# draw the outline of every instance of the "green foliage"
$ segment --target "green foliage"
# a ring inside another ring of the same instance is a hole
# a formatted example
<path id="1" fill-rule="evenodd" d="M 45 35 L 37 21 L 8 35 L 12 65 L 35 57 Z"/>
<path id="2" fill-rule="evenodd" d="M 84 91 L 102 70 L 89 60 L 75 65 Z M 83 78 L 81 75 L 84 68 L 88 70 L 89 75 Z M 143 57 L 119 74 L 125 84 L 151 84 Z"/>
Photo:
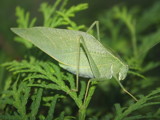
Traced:
<path id="1" fill-rule="evenodd" d="M 75 87 L 75 79 L 73 75 L 64 71 L 52 60 L 46 55 L 40 51 L 27 41 L 19 37 L 15 37 L 15 41 L 23 44 L 29 52 L 25 54 L 26 60 L 14 61 L 3 64 L 7 69 L 13 73 L 7 77 L 0 93 L 0 119 L 5 120 L 29 120 L 33 120 L 37 119 L 42 120 L 67 120 L 78 119 L 82 120 L 85 119 L 86 115 L 89 120 L 133 120 L 156 120 L 160 119 L 160 109 L 158 108 L 160 99 L 159 76 L 156 72 L 156 68 L 159 68 L 160 64 L 159 60 L 153 59 L 158 57 L 150 50 L 160 42 L 160 26 L 159 22 L 160 18 L 159 13 L 159 1 L 146 10 L 142 10 L 136 7 L 128 9 L 123 6 L 116 6 L 101 14 L 99 18 L 102 38 L 102 42 L 105 43 L 118 53 L 123 56 L 126 61 L 129 65 L 130 69 L 127 79 L 123 82 L 129 91 L 139 97 L 139 101 L 135 103 L 126 96 L 128 95 L 122 95 L 115 83 L 111 81 L 99 86 L 100 90 L 93 96 L 96 82 L 95 84 L 94 82 L 89 90 L 88 96 L 85 102 L 83 101 L 86 87 L 86 81 L 81 80 L 80 88 L 78 92 L 72 91 Z M 43 16 L 43 21 L 42 26 L 53 27 L 57 27 L 78 30 L 86 30 L 86 25 L 79 25 L 74 21 L 72 20 L 78 12 L 87 8 L 88 4 L 80 4 L 73 6 L 67 8 L 68 0 L 57 0 L 54 5 L 46 3 L 41 3 L 39 10 Z M 18 27 L 25 28 L 34 26 L 38 23 L 42 23 L 38 17 L 31 18 L 31 14 L 20 7 L 16 7 L 16 12 Z M 2 74 L 4 68 L 0 67 L 0 74 Z M 93 102 L 88 106 L 92 97 Z M 98 101 L 95 100 L 97 96 Z M 105 90 L 104 94 L 101 93 Z M 155 90 L 152 88 L 158 88 Z"/>
<path id="2" fill-rule="evenodd" d="M 19 62 L 15 61 L 4 64 L 5 66 L 9 66 L 10 67 L 6 67 L 11 71 L 13 71 L 14 74 L 25 73 L 29 73 L 24 79 L 25 81 L 32 80 L 36 81 L 36 83 L 30 83 L 27 85 L 31 86 L 40 87 L 48 89 L 59 90 L 64 92 L 70 96 L 74 100 L 78 107 L 80 107 L 82 104 L 82 99 L 84 95 L 85 90 L 84 86 L 86 85 L 82 82 L 83 86 L 80 92 L 80 93 L 79 97 L 76 92 L 73 92 L 70 90 L 75 89 L 75 85 L 73 76 L 70 74 L 64 75 L 64 73 L 60 71 L 60 68 L 54 64 L 49 62 L 37 62 L 32 59 L 30 62 L 24 61 L 26 60 Z M 68 86 L 67 87 L 67 83 L 70 85 Z"/>
<path id="3" fill-rule="evenodd" d="M 36 18 L 33 18 L 30 23 L 29 19 L 30 21 L 30 13 L 28 12 L 25 13 L 24 9 L 18 6 L 16 9 L 17 22 L 18 26 L 18 27 L 22 28 L 33 27 L 36 21 Z M 31 48 L 32 46 L 32 44 L 28 42 L 25 40 L 24 40 L 21 38 L 17 36 L 15 37 L 15 41 L 22 43 L 28 48 Z"/>
<path id="4" fill-rule="evenodd" d="M 18 112 L 23 113 L 23 116 L 19 115 L 16 119 L 21 118 L 34 120 L 38 112 L 38 108 L 39 108 L 42 95 L 42 89 L 40 93 L 36 90 L 38 96 L 32 96 L 33 104 L 32 104 L 30 109 L 32 110 L 31 115 L 30 114 L 28 119 L 26 115 L 26 111 L 25 105 L 26 105 L 31 87 L 37 87 L 39 88 L 50 89 L 54 91 L 62 91 L 72 98 L 78 107 L 79 108 L 81 109 L 81 106 L 84 110 L 88 105 L 92 95 L 95 88 L 91 87 L 90 91 L 85 103 L 83 105 L 83 100 L 85 92 L 85 86 L 86 86 L 84 81 L 81 81 L 81 88 L 79 92 L 74 92 L 71 90 L 75 89 L 75 82 L 72 74 L 67 73 L 67 75 L 60 71 L 60 68 L 54 64 L 50 62 L 37 61 L 36 62 L 34 58 L 31 58 L 30 63 L 25 60 L 24 60 L 20 62 L 15 61 L 3 64 L 6 66 L 8 70 L 13 72 L 13 74 L 23 74 L 22 78 L 24 78 L 24 80 L 19 85 L 20 89 L 17 90 L 17 82 L 14 83 L 13 88 L 14 89 L 10 91 L 14 91 L 11 95 L 17 95 L 15 101 L 19 105 L 15 106 L 14 106 L 17 110 Z M 54 107 L 51 108 L 48 113 L 49 114 L 46 119 L 49 119 L 52 115 L 54 111 Z M 20 97 L 26 98 L 24 102 L 22 98 L 22 101 L 19 101 Z M 51 106 L 55 106 L 56 102 L 53 102 Z M 24 97 L 21 95 L 21 91 L 24 92 Z M 16 105 L 13 101 L 10 105 Z M 6 101 L 10 99 L 6 97 L 5 97 L 6 100 L 3 101 Z M 31 81 L 27 84 L 26 81 Z M 6 92 L 3 93 L 5 94 L 1 93 L 5 96 Z M 7 94 L 9 94 L 10 90 L 9 92 L 8 90 Z M 19 95 L 16 94 L 18 91 Z M 4 104 L 9 104 L 8 102 Z M 21 108 L 25 110 L 22 111 Z M 18 106 L 22 108 L 16 107 Z M 20 85 L 23 84 L 25 85 Z M 24 91 L 21 90 L 26 90 Z M 23 105 L 21 104 L 24 103 Z M 21 111 L 18 110 L 20 109 Z"/>
<path id="5" fill-rule="evenodd" d="M 148 119 L 159 119 L 156 117 L 160 117 L 155 115 L 154 117 L 154 115 L 155 111 L 153 109 L 152 111 L 148 110 L 147 113 L 148 114 L 142 113 L 140 113 L 135 115 L 129 116 L 129 115 L 133 113 L 135 114 L 134 111 L 136 111 L 145 107 L 146 110 L 146 107 L 149 107 L 153 105 L 159 105 L 160 103 L 159 101 L 157 102 L 156 98 L 157 99 L 159 100 L 160 96 L 159 94 L 160 92 L 160 88 L 157 88 L 159 89 L 153 91 L 149 94 L 140 98 L 140 100 L 136 103 L 131 105 L 127 108 L 121 108 L 119 104 L 115 104 L 116 110 L 116 115 L 115 120 L 130 120 L 145 119 L 143 118 Z M 155 99 L 156 101 L 154 101 Z M 144 115 L 141 115 L 142 114 Z"/>
<path id="6" fill-rule="evenodd" d="M 148 65 L 143 66 L 145 58 L 151 48 L 152 48 L 157 44 L 160 42 L 160 38 L 159 29 L 157 28 L 158 29 L 154 32 L 149 33 L 151 34 L 140 35 L 139 30 L 140 28 L 136 26 L 136 23 L 139 23 L 139 19 L 135 20 L 135 17 L 133 17 L 135 9 L 131 10 L 130 13 L 128 12 L 126 7 L 122 7 L 122 8 L 116 6 L 108 12 L 107 11 L 106 16 L 100 17 L 101 20 L 105 25 L 111 34 L 111 37 L 109 38 L 105 36 L 107 39 L 111 39 L 111 46 L 113 46 L 113 48 L 119 52 L 126 55 L 125 58 L 126 56 L 127 64 L 128 62 L 131 69 L 140 70 L 135 74 L 133 73 L 135 72 L 129 72 L 135 75 L 142 76 L 139 73 L 146 71 L 146 69 L 149 70 L 153 69 L 159 65 L 159 62 L 152 63 L 148 63 Z M 151 13 L 156 10 L 157 6 L 157 5 L 155 5 L 150 11 L 146 11 Z M 147 21 L 143 18 L 147 17 L 144 14 L 140 20 L 142 23 L 142 20 Z M 123 30 L 121 32 L 121 29 L 124 29 L 124 26 L 125 24 L 129 31 Z M 130 36 L 129 38 L 124 38 L 126 35 L 126 33 L 131 35 Z M 120 49 L 127 46 L 128 44 L 128 47 L 125 52 L 124 49 Z M 119 23 L 115 25 L 115 21 Z M 155 21 L 155 25 L 156 23 L 158 21 Z M 117 44 L 118 42 L 119 46 L 115 44 Z M 132 47 L 132 49 L 128 48 L 130 47 Z M 106 18 L 110 18 L 111 19 L 108 19 Z M 106 19 L 107 19 L 107 21 L 106 23 Z M 126 40 L 129 39 L 131 40 Z M 114 26 L 114 30 L 113 28 Z"/>
<path id="7" fill-rule="evenodd" d="M 5 72 L 4 67 L 1 67 L 1 65 L 5 60 L 5 55 L 4 54 L 0 52 L 1 59 L 0 62 L 0 84 L 1 82 L 0 87 L 0 91 L 3 90 L 4 81 L 3 81 L 5 77 Z"/>
<path id="8" fill-rule="evenodd" d="M 58 7 L 58 6 L 61 2 L 61 0 L 57 0 L 57 2 L 53 5 L 52 6 L 47 4 L 48 3 L 42 3 L 40 9 L 41 13 L 42 12 L 44 19 L 44 21 L 43 26 L 50 27 L 59 27 L 63 25 L 65 26 L 69 26 L 66 28 L 71 29 L 77 30 L 84 29 L 85 27 L 84 25 L 80 25 L 78 26 L 75 22 L 70 19 L 73 17 L 75 17 L 75 13 L 76 13 L 83 10 L 87 8 L 89 6 L 86 4 L 80 4 L 76 6 L 73 6 L 67 9 L 65 9 L 66 5 L 66 4 L 68 0 L 65 0 L 59 8 Z"/>
<path id="9" fill-rule="evenodd" d="M 42 97 L 43 91 L 43 89 L 41 88 L 37 88 L 33 89 L 27 84 L 32 84 L 33 82 L 32 80 L 25 82 L 27 81 L 23 81 L 18 84 L 19 80 L 16 80 L 12 86 L 8 89 L 2 92 L 2 99 L 0 100 L 0 104 L 3 105 L 10 105 L 8 106 L 4 106 L 2 107 L 6 107 L 5 110 L 6 113 L 4 115 L 0 115 L 0 119 L 7 120 L 12 120 L 10 119 L 17 120 L 33 120 L 37 119 L 38 116 L 39 118 L 39 111 L 44 112 L 43 109 L 39 109 L 45 107 L 45 105 L 43 102 L 44 105 L 42 105 L 43 100 L 41 100 L 45 98 L 46 97 Z M 48 113 L 46 117 L 47 118 L 43 117 L 43 120 L 53 119 L 53 115 L 56 103 L 58 98 L 60 98 L 59 94 L 54 96 L 52 96 L 52 101 L 48 101 L 46 102 L 48 105 Z M 27 111 L 30 110 L 30 112 Z"/>
<path id="10" fill-rule="evenodd" d="M 146 91 L 151 91 L 152 86 L 158 86 L 157 82 L 159 81 L 159 77 L 157 75 L 153 76 L 152 74 L 148 74 L 148 72 L 154 70 L 160 66 L 160 62 L 152 60 L 147 60 L 150 50 L 160 42 L 160 36 L 159 29 L 160 31 L 159 21 L 159 17 L 158 12 L 160 8 L 158 1 L 149 9 L 139 14 L 140 9 L 134 8 L 129 11 L 126 7 L 120 6 L 122 7 L 116 6 L 105 13 L 102 13 L 106 15 L 100 16 L 100 22 L 105 25 L 101 27 L 103 30 L 107 30 L 110 34 L 106 36 L 104 34 L 102 39 L 106 39 L 110 42 L 107 43 L 118 52 L 124 56 L 130 68 L 129 74 L 128 78 L 130 80 L 126 82 L 132 90 L 134 92 L 137 94 L 146 94 Z M 153 120 L 159 119 L 159 115 L 153 113 L 158 113 L 159 109 L 154 109 L 154 105 L 159 105 L 159 88 L 145 96 L 140 98 L 138 102 L 127 107 L 120 107 L 119 103 L 115 105 L 117 113 L 114 119 L 117 120 L 124 120 L 155 119 Z M 154 30 L 149 30 L 150 26 L 155 26 Z M 146 111 L 143 113 L 139 113 L 139 111 Z M 142 17 L 137 15 L 142 14 Z M 125 47 L 127 49 L 121 49 Z"/>
<path id="11" fill-rule="evenodd" d="M 20 62 L 15 61 L 3 64 L 9 71 L 13 72 L 14 76 L 19 74 L 21 79 L 18 83 L 13 81 L 14 83 L 13 87 L 8 87 L 6 91 L 2 92 L 2 96 L 5 96 L 1 101 L 4 105 L 3 110 L 8 103 L 9 107 L 13 107 L 17 111 L 11 114 L 7 109 L 4 113 L 4 115 L 0 115 L 1 119 L 19 119 L 23 118 L 25 120 L 29 119 L 33 120 L 39 117 L 41 120 L 62 119 L 61 120 L 75 118 L 70 116 L 65 115 L 65 113 L 63 110 L 60 114 L 58 118 L 53 116 L 56 102 L 60 95 L 55 93 L 54 97 L 51 97 L 52 102 L 48 101 L 44 104 L 49 104 L 46 106 L 50 106 L 47 115 L 41 114 L 40 113 L 39 109 L 45 107 L 42 103 L 43 103 L 42 99 L 44 99 L 43 90 L 61 91 L 65 93 L 63 96 L 70 96 L 78 107 L 81 115 L 85 117 L 85 112 L 80 112 L 85 110 L 88 105 L 92 95 L 95 88 L 94 86 L 89 90 L 89 94 L 87 98 L 85 103 L 83 102 L 85 91 L 86 85 L 84 81 L 81 82 L 81 87 L 79 92 L 74 92 L 71 90 L 75 89 L 75 81 L 73 75 L 69 74 L 65 75 L 60 69 L 59 67 L 54 64 L 50 62 L 36 61 L 32 56 L 29 61 L 23 60 Z M 80 4 L 76 6 L 73 6 L 67 9 L 65 9 L 68 0 L 63 1 L 61 0 L 57 0 L 55 4 L 52 6 L 46 3 L 42 3 L 39 10 L 43 13 L 44 21 L 43 26 L 52 27 L 65 27 L 65 26 L 69 29 L 74 29 L 78 30 L 81 29 L 85 29 L 85 25 L 78 25 L 70 19 L 78 12 L 83 10 L 87 8 L 87 4 Z M 24 9 L 17 7 L 16 12 L 18 27 L 23 28 L 35 26 L 37 19 L 36 17 L 32 19 L 30 17 L 30 13 L 28 12 L 24 13 Z M 33 45 L 19 37 L 14 38 L 16 41 L 24 44 L 28 48 L 33 48 Z M 11 101 L 10 100 L 10 97 L 16 98 Z M 6 97 L 6 92 L 11 96 Z M 34 88 L 33 93 L 31 91 L 32 88 Z M 28 110 L 32 112 L 27 113 Z M 29 108 L 27 104 L 30 104 Z M 31 98 L 32 102 L 29 101 Z"/>
<path id="12" fill-rule="evenodd" d="M 43 15 L 43 19 L 44 18 L 42 26 L 51 27 L 65 27 L 65 26 L 69 29 L 79 30 L 84 29 L 86 29 L 84 25 L 78 25 L 73 21 L 70 19 L 74 17 L 76 13 L 83 10 L 87 8 L 89 6 L 86 3 L 77 5 L 78 6 L 71 6 L 71 7 L 67 9 L 65 8 L 67 4 L 68 0 L 63 0 L 65 1 L 59 0 L 57 0 L 54 5 L 50 5 L 47 3 L 42 3 L 39 10 Z M 30 15 L 30 13 L 29 12 L 25 12 L 24 9 L 18 6 L 16 9 L 17 23 L 19 28 L 26 28 L 35 26 L 37 19 L 36 17 L 32 18 L 31 20 Z M 33 47 L 31 43 L 17 36 L 16 35 L 15 40 L 18 42 L 22 43 L 28 48 L 29 48 Z"/>

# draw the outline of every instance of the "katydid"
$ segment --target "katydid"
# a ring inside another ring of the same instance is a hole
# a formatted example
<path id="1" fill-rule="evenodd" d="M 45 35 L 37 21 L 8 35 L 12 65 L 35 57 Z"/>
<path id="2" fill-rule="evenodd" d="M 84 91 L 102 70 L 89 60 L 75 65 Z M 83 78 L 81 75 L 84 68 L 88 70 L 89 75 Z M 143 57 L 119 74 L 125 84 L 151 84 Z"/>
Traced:
<path id="1" fill-rule="evenodd" d="M 89 83 L 88 81 L 87 88 L 85 98 L 86 98 L 90 82 L 94 80 L 101 80 L 110 79 L 113 77 L 117 80 L 120 85 L 121 88 L 133 98 L 137 101 L 137 99 L 124 88 L 120 82 L 120 80 L 124 80 L 127 74 L 128 70 L 128 65 L 127 65 L 110 51 L 110 50 L 106 48 L 100 43 L 99 32 L 99 25 L 97 21 L 95 21 L 91 26 L 87 32 L 83 32 L 79 31 L 63 29 L 53 28 L 43 27 L 21 28 L 11 28 L 12 31 L 21 37 L 27 40 L 28 40 L 47 54 L 59 62 L 59 65 L 63 68 L 74 74 L 76 74 L 76 87 L 78 90 L 78 78 L 79 76 L 87 78 L 90 78 Z M 97 29 L 97 34 L 98 40 L 94 37 L 91 35 L 87 33 L 90 29 L 92 29 L 95 24 Z"/>

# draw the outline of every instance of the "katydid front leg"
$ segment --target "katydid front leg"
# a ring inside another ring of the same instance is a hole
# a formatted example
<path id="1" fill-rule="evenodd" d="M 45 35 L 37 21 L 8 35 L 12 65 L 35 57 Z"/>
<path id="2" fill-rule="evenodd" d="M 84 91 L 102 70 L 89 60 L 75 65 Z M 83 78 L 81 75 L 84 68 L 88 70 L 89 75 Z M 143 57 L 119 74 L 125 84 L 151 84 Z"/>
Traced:
<path id="1" fill-rule="evenodd" d="M 130 96 L 136 101 L 138 101 L 138 99 L 132 95 L 129 91 L 128 92 L 117 78 L 116 80 L 124 92 L 128 94 Z"/>

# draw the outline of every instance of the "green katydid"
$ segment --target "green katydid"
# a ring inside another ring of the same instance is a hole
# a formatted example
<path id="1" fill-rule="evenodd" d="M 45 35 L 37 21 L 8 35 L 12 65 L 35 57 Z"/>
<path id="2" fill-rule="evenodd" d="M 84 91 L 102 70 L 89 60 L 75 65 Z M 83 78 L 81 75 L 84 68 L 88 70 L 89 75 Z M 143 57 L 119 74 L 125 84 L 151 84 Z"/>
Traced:
<path id="1" fill-rule="evenodd" d="M 85 32 L 78 31 L 72 30 L 62 29 L 43 27 L 21 28 L 11 28 L 12 31 L 21 37 L 31 42 L 36 46 L 53 58 L 58 61 L 60 66 L 65 69 L 76 75 L 76 87 L 78 91 L 78 78 L 79 76 L 87 78 L 92 78 L 88 81 L 87 88 L 85 98 L 86 98 L 90 82 L 94 80 L 110 79 L 113 77 L 117 80 L 121 88 L 128 94 L 137 101 L 137 99 L 124 88 L 120 81 L 121 80 L 125 79 L 126 76 L 128 71 L 128 65 L 127 65 L 106 48 L 100 43 L 99 32 L 99 25 L 97 21 L 95 21 L 91 26 L 87 32 L 91 29 L 96 25 L 97 30 L 97 34 L 98 40 L 94 37 L 91 35 Z"/>

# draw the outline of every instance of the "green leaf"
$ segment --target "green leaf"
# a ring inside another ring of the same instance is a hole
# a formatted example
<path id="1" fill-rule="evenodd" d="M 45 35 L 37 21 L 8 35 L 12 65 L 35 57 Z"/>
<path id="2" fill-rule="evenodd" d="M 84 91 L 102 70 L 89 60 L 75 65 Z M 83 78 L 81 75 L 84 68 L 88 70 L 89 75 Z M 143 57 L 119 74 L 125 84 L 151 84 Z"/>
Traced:
<path id="1" fill-rule="evenodd" d="M 31 110 L 30 117 L 31 120 L 36 120 L 36 116 L 37 116 L 39 110 L 42 97 L 43 89 L 41 88 L 40 87 L 37 91 L 37 92 L 32 98 Z"/>
<path id="2" fill-rule="evenodd" d="M 28 12 L 25 13 L 24 9 L 18 6 L 17 8 L 16 6 L 16 15 L 18 19 L 17 18 L 18 27 L 22 28 L 26 28 L 34 26 L 35 22 L 36 22 L 36 18 L 34 18 L 30 21 L 32 22 L 29 22 L 30 17 L 30 13 Z M 15 37 L 15 41 L 19 42 L 25 45 L 27 49 L 28 48 L 31 48 L 33 45 L 27 41 L 19 37 Z"/>
<path id="3" fill-rule="evenodd" d="M 142 40 L 142 44 L 140 48 L 139 49 L 139 53 L 138 60 L 139 58 L 142 62 L 143 60 L 147 54 L 149 50 L 159 43 L 160 41 L 160 30 L 158 30 L 158 31 L 146 36 L 141 38 Z"/>
<path id="4" fill-rule="evenodd" d="M 138 110 L 144 108 L 142 107 L 147 107 L 152 105 L 156 105 L 160 104 L 160 102 L 155 102 L 156 99 L 159 98 L 160 98 L 159 92 L 160 94 L 160 88 L 157 89 L 153 91 L 149 94 L 146 96 L 141 97 L 137 102 L 131 105 L 127 108 L 120 108 L 119 104 L 118 106 L 116 105 L 117 114 L 115 118 L 115 120 L 124 120 L 124 119 L 128 120 L 127 118 L 129 117 L 127 116 Z M 132 117 L 129 119 L 133 118 L 131 119 L 136 118 L 141 118 L 141 116 L 136 116 L 132 118 Z M 153 101 L 151 101 L 152 99 Z"/>
<path id="5" fill-rule="evenodd" d="M 149 30 L 147 29 L 155 24 L 159 24 L 160 18 L 159 14 L 160 8 L 160 2 L 158 2 L 160 1 L 156 2 L 152 5 L 154 6 L 152 6 L 148 9 L 141 13 L 140 18 L 139 16 L 138 21 L 136 25 L 137 31 L 138 33 L 143 32 L 146 30 Z"/>
<path id="6" fill-rule="evenodd" d="M 57 95 L 53 97 L 52 100 L 48 113 L 48 114 L 45 120 L 52 120 L 54 118 L 53 115 L 55 110 L 55 106 L 58 98 L 60 96 Z"/>

